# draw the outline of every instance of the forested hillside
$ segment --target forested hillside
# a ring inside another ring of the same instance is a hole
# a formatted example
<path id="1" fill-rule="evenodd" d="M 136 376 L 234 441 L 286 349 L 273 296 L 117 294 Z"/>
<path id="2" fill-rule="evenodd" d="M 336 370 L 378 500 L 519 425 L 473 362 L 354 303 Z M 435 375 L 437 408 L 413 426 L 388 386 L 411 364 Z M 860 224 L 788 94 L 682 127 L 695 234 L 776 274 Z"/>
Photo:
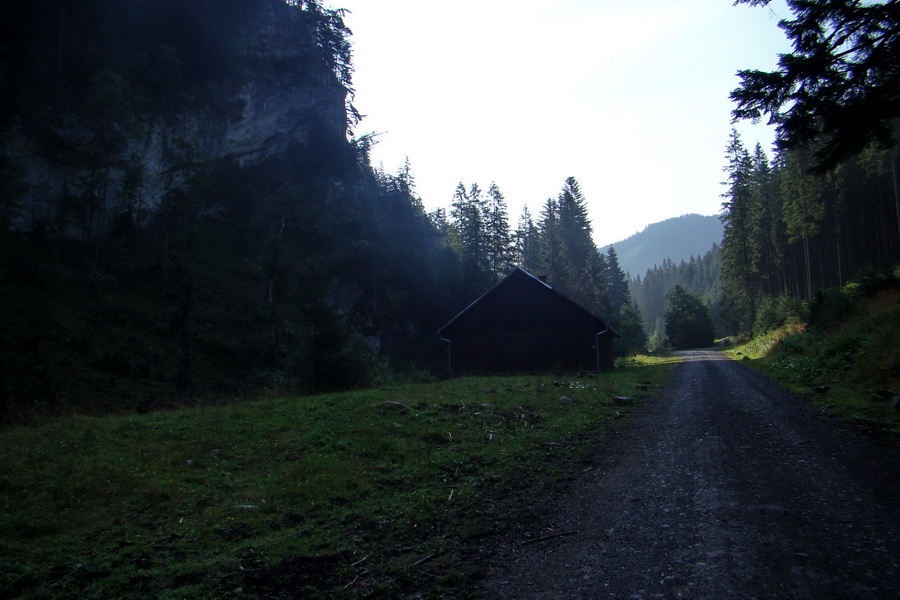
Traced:
<path id="1" fill-rule="evenodd" d="M 898 161 L 900 136 L 900 68 L 900 31 L 897 0 L 879 3 L 815 3 L 787 2 L 793 14 L 779 24 L 793 44 L 793 52 L 781 56 L 774 72 L 740 71 L 741 86 L 732 93 L 735 119 L 759 120 L 765 116 L 777 131 L 777 154 L 771 158 L 759 147 L 748 149 L 734 131 L 726 149 L 727 177 L 723 219 L 722 270 L 726 312 L 734 329 L 747 333 L 761 332 L 796 314 L 823 289 L 840 286 L 870 269 L 888 271 L 900 260 L 900 182 Z M 754 0 L 738 0 L 743 3 L 768 4 Z"/>
<path id="2" fill-rule="evenodd" d="M 777 128 L 776 153 L 770 157 L 759 145 L 749 150 L 734 130 L 726 148 L 726 177 L 722 219 L 724 232 L 721 248 L 722 317 L 718 333 L 756 334 L 767 331 L 790 319 L 803 320 L 821 308 L 833 290 L 853 280 L 882 280 L 900 262 L 900 183 L 898 162 L 900 134 L 900 69 L 900 32 L 897 1 L 861 4 L 849 2 L 820 3 L 787 1 L 791 14 L 779 24 L 793 44 L 793 52 L 781 56 L 774 72 L 740 71 L 741 85 L 730 95 L 736 104 L 734 119 L 767 120 Z M 659 315 L 658 296 L 639 289 L 662 273 L 651 274 L 634 286 L 645 317 Z M 767 5 L 768 0 L 738 0 L 746 4 Z M 664 270 L 670 280 L 683 268 Z M 706 298 L 715 315 L 714 299 Z M 707 292 L 694 290 L 701 298 Z"/>
<path id="3" fill-rule="evenodd" d="M 317 2 L 286 3 L 276 0 L 227 0 L 223 2 L 92 1 L 2 5 L 0 50 L 2 206 L 0 384 L 0 417 L 14 420 L 45 412 L 140 410 L 196 398 L 240 396 L 274 388 L 315 390 L 362 385 L 397 371 L 418 371 L 443 362 L 433 331 L 468 298 L 457 258 L 443 244 L 403 175 L 376 174 L 367 163 L 367 139 L 354 139 L 349 38 L 339 11 L 324 10 Z"/>
<path id="4" fill-rule="evenodd" d="M 642 276 L 649 269 L 660 266 L 667 259 L 676 263 L 704 255 L 715 244 L 721 243 L 723 232 L 723 225 L 718 215 L 706 216 L 694 214 L 688 214 L 648 225 L 645 229 L 621 241 L 601 249 L 605 251 L 610 247 L 615 247 L 621 266 L 632 278 Z"/>
<path id="5" fill-rule="evenodd" d="M 898 146 L 883 149 L 873 146 L 824 173 L 811 172 L 812 158 L 810 149 L 783 150 L 772 160 L 758 145 L 751 153 L 743 144 L 738 134 L 734 132 L 728 147 L 729 167 L 729 184 L 724 216 L 725 230 L 722 252 L 724 285 L 728 318 L 736 330 L 749 333 L 765 331 L 796 311 L 799 302 L 813 302 L 818 290 L 841 286 L 859 275 L 861 269 L 884 267 L 889 270 L 900 257 L 900 195 L 897 176 Z"/>
<path id="6" fill-rule="evenodd" d="M 643 318 L 644 327 L 648 337 L 648 346 L 655 350 L 666 346 L 665 317 L 668 307 L 668 296 L 673 289 L 679 286 L 701 301 L 709 311 L 718 335 L 723 336 L 730 332 L 729 326 L 723 321 L 722 308 L 722 292 L 720 280 L 721 260 L 721 248 L 715 243 L 712 248 L 701 256 L 692 256 L 677 263 L 670 259 L 666 259 L 659 265 L 647 270 L 643 277 L 639 276 L 630 281 L 635 304 Z"/>
<path id="7" fill-rule="evenodd" d="M 837 285 L 877 263 L 895 263 L 900 255 L 900 194 L 898 190 L 897 1 L 846 10 L 789 2 L 795 20 L 782 23 L 797 48 L 774 73 L 742 72 L 735 118 L 769 117 L 779 130 L 777 155 L 747 150 L 736 133 L 729 142 L 722 247 L 698 249 L 682 262 L 658 256 L 659 264 L 629 281 L 615 248 L 597 250 L 580 185 L 570 176 L 534 217 L 528 211 L 512 226 L 500 187 L 459 184 L 451 209 L 425 213 L 409 163 L 394 174 L 370 166 L 373 137 L 354 135 L 360 116 L 353 105 L 352 48 L 342 9 L 327 9 L 317 0 L 52 0 L 35 4 L 0 4 L 0 301 L 0 420 L 21 421 L 49 413 L 147 410 L 168 404 L 246 396 L 274 389 L 308 391 L 365 386 L 384 379 L 446 376 L 446 352 L 435 335 L 438 328 L 518 264 L 600 316 L 621 334 L 620 354 L 645 346 L 644 322 L 658 346 L 665 296 L 677 284 L 707 304 L 722 334 L 752 332 L 801 313 L 820 288 Z M 807 68 L 818 60 L 833 66 L 827 73 Z M 810 103 L 803 90 L 815 88 L 822 103 Z M 721 312 L 716 273 L 721 263 Z"/>
<path id="8" fill-rule="evenodd" d="M 558 198 L 549 200 L 539 221 L 511 230 L 501 190 L 460 186 L 451 215 L 424 213 L 409 164 L 393 175 L 370 166 L 371 136 L 353 137 L 359 116 L 353 106 L 351 41 L 340 10 L 325 9 L 317 0 L 195 0 L 59 0 L 30 5 L 0 5 L 0 128 L 3 144 L 0 154 L 0 294 L 4 307 L 0 320 L 0 421 L 26 421 L 39 414 L 148 410 L 165 405 L 253 395 L 270 389 L 312 391 L 365 386 L 384 379 L 446 376 L 446 352 L 435 335 L 438 328 L 519 263 L 603 315 L 639 346 L 641 325 L 628 300 L 628 283 L 612 253 L 600 255 L 592 241 L 583 198 L 574 178 L 565 182 Z"/>

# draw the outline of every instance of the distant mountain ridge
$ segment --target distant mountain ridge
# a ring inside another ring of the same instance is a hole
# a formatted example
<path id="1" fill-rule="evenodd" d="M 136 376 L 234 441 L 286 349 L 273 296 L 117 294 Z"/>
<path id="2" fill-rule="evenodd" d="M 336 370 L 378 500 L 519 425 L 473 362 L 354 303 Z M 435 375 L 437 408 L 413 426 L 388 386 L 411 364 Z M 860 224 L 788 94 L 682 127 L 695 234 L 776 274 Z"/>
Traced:
<path id="1" fill-rule="evenodd" d="M 644 276 L 647 270 L 662 263 L 667 258 L 677 263 L 693 256 L 701 256 L 710 250 L 713 244 L 720 244 L 724 233 L 723 225 L 717 215 L 705 216 L 697 214 L 688 214 L 648 225 L 644 230 L 623 240 L 604 247 L 601 251 L 606 252 L 610 246 L 615 248 L 620 265 L 631 277 Z"/>

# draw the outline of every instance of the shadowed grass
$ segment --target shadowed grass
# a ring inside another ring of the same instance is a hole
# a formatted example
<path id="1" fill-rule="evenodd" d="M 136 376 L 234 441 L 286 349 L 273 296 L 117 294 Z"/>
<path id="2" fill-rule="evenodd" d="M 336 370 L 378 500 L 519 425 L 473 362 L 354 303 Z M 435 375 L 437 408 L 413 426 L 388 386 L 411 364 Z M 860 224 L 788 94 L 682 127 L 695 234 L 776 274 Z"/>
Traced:
<path id="1" fill-rule="evenodd" d="M 465 560 L 468 546 L 514 514 L 518 499 L 579 470 L 611 424 L 634 408 L 613 403 L 613 395 L 644 396 L 635 383 L 652 390 L 663 382 L 670 365 L 624 368 L 592 378 L 527 377 L 475 378 L 311 397 L 271 399 L 240 404 L 128 416 L 58 420 L 37 428 L 19 428 L 0 432 L 0 586 L 16 598 L 147 597 L 219 597 L 240 587 L 245 597 L 263 596 L 276 581 L 311 598 L 330 597 L 352 582 L 355 595 L 402 594 L 412 588 L 436 598 L 446 586 L 459 585 L 476 566 Z M 415 563 L 427 557 L 427 573 Z"/>

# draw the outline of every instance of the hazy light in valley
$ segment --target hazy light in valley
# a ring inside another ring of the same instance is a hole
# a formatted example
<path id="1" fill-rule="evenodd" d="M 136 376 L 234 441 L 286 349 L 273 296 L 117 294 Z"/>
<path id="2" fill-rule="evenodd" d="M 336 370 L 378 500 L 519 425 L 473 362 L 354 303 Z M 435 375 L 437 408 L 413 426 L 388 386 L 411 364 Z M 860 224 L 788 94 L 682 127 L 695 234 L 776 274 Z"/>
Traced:
<path id="1" fill-rule="evenodd" d="M 350 9 L 344 20 L 353 31 L 356 106 L 365 116 L 356 133 L 382 132 L 372 162 L 396 173 L 408 155 L 425 208 L 449 207 L 456 184 L 477 182 L 484 190 L 495 180 L 509 202 L 511 222 L 514 226 L 524 204 L 537 216 L 546 198 L 557 196 L 567 176 L 577 177 L 588 200 L 597 245 L 618 241 L 657 221 L 688 213 L 715 214 L 720 211 L 725 147 L 731 129 L 729 92 L 738 85 L 737 69 L 771 69 L 789 45 L 776 22 L 791 15 L 781 0 L 766 8 L 734 7 L 729 0 L 560 1 L 464 0 L 446 5 L 412 0 L 333 0 L 330 6 Z M 760 141 L 767 150 L 773 137 L 767 127 L 738 125 L 748 147 Z"/>

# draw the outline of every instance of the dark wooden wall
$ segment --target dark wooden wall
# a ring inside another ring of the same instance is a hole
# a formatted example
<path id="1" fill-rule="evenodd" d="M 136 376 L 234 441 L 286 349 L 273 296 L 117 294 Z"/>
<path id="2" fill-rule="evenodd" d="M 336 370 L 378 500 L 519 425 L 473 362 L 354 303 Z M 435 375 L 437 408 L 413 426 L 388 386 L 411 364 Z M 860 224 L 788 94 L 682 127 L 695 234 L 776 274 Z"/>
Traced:
<path id="1" fill-rule="evenodd" d="M 571 370 L 594 370 L 598 368 L 597 332 L 606 328 L 601 320 L 526 273 L 517 271 L 459 315 L 441 330 L 441 336 L 450 341 L 450 367 L 452 376 L 493 373 L 546 371 L 558 369 Z M 600 368 L 612 367 L 612 336 L 606 335 L 600 337 Z"/>

